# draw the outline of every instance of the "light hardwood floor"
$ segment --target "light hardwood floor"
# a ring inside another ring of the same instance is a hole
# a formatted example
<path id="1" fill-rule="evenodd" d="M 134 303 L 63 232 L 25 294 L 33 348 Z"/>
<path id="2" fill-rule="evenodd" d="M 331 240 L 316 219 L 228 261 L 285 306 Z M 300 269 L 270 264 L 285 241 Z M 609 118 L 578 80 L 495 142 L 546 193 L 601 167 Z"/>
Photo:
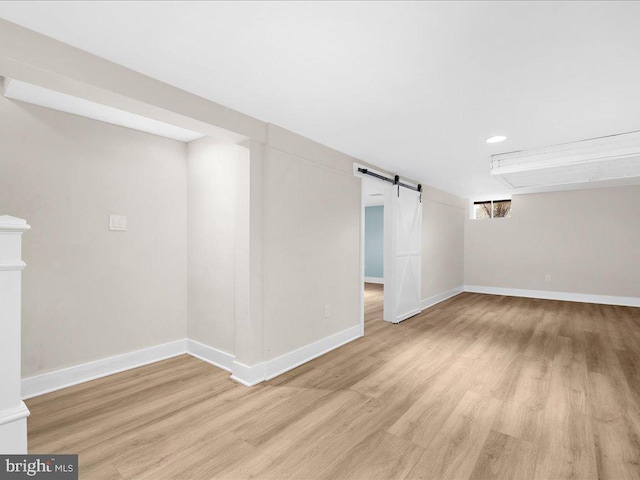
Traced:
<path id="1" fill-rule="evenodd" d="M 382 322 L 382 287 L 368 284 L 366 291 L 366 336 L 271 381 L 249 389 L 231 382 L 227 373 L 186 355 L 28 400 L 30 452 L 79 454 L 81 479 L 206 479 L 210 478 L 325 479 L 425 478 L 430 479 L 640 479 L 640 309 L 464 293 L 396 326 Z"/>

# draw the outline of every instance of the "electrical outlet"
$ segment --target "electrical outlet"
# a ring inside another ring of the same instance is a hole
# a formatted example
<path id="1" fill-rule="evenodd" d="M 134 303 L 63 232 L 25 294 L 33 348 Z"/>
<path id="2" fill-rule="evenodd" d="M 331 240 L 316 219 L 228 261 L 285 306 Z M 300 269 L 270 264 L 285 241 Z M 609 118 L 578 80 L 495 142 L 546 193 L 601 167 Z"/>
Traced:
<path id="1" fill-rule="evenodd" d="M 331 306 L 330 304 L 326 304 L 325 307 L 325 318 L 329 318 L 331 315 Z"/>
<path id="2" fill-rule="evenodd" d="M 551 275 L 549 274 L 548 273 L 545 277 L 545 281 L 548 282 L 552 281 L 551 280 Z"/>

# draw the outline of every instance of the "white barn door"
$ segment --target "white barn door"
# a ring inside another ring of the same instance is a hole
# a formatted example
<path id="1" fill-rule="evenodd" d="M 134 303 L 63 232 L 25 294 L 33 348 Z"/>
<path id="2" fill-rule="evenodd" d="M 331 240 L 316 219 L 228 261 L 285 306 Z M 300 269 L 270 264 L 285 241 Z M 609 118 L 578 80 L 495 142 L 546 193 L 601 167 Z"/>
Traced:
<path id="1" fill-rule="evenodd" d="M 385 188 L 384 219 L 384 273 L 385 277 L 384 298 L 384 320 L 389 322 L 398 323 L 419 313 L 421 309 L 421 252 L 422 212 L 421 193 L 395 185 L 391 185 Z"/>

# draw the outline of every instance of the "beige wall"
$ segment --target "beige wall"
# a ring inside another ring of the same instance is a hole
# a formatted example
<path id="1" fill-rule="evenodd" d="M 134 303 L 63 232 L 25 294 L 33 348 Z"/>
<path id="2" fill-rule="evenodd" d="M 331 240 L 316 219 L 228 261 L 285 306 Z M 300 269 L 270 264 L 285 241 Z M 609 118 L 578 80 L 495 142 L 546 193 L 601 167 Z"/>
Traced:
<path id="1" fill-rule="evenodd" d="M 239 162 L 248 160 L 248 150 L 239 146 L 218 143 L 211 139 L 205 138 L 188 143 L 188 337 L 192 339 L 231 354 L 234 353 L 235 284 L 235 258 L 236 200 Z"/>
<path id="2" fill-rule="evenodd" d="M 27 218 L 34 227 L 25 238 L 25 257 L 30 264 L 25 276 L 24 376 L 42 373 L 185 337 L 233 354 L 237 295 L 235 277 L 238 258 L 236 202 L 248 149 L 203 138 L 188 145 L 46 109 L 0 99 L 3 110 L 2 178 L 1 211 Z M 268 360 L 359 324 L 360 180 L 351 174 L 354 159 L 271 125 L 272 137 L 264 155 L 262 215 L 264 351 L 256 357 Z M 462 273 L 458 246 L 462 243 L 460 198 L 426 187 L 424 215 L 423 298 L 458 287 Z M 130 226 L 127 233 L 107 231 L 108 213 L 127 214 Z M 332 317 L 324 318 L 325 304 L 331 304 Z"/>
<path id="3" fill-rule="evenodd" d="M 193 338 L 235 354 L 248 365 L 286 353 L 358 324 L 360 303 L 360 180 L 352 175 L 353 158 L 295 134 L 185 92 L 46 37 L 0 20 L 0 74 L 192 129 L 232 142 L 249 139 L 251 150 L 249 195 L 240 196 L 243 213 L 236 211 L 232 243 L 229 232 L 221 233 L 232 217 L 229 205 L 219 205 L 221 218 L 194 231 L 198 216 L 207 218 L 207 207 L 197 199 L 218 199 L 230 190 L 230 184 L 202 185 L 192 174 L 190 257 L 187 261 L 187 166 L 185 145 L 143 134 L 32 107 L 16 109 L 2 119 L 4 143 L 0 147 L 3 177 L 0 182 L 16 178 L 17 184 L 0 192 L 0 207 L 9 213 L 27 218 L 35 229 L 25 239 L 28 262 L 40 264 L 25 281 L 26 329 L 49 322 L 43 329 L 25 332 L 25 365 L 28 373 L 51 370 L 179 338 L 187 334 L 187 303 Z M 458 201 L 438 190 L 427 189 L 425 210 L 424 297 L 454 289 L 460 276 L 458 248 L 462 234 L 456 214 Z M 125 234 L 105 231 L 105 216 L 111 213 L 128 214 L 132 228 Z M 206 243 L 210 234 L 218 241 L 219 250 L 228 253 L 234 243 L 235 278 L 225 283 L 215 267 L 230 271 L 230 260 Z M 235 347 L 233 351 L 228 316 L 236 317 Z M 29 163 L 16 160 L 23 143 Z M 324 305 L 331 304 L 332 317 L 324 318 Z M 200 164 L 204 171 L 224 166 Z M 225 296 L 232 292 L 236 308 Z M 216 322 L 208 322 L 217 309 Z M 54 274 L 65 266 L 64 276 Z M 187 264 L 192 274 L 187 281 Z M 192 293 L 187 300 L 187 283 Z"/>
<path id="4" fill-rule="evenodd" d="M 640 297 L 640 209 L 640 186 L 593 189 L 513 196 L 512 219 L 466 220 L 465 239 L 465 284 L 470 285 L 633 297 Z M 551 275 L 551 282 L 544 281 L 547 274 Z"/>
<path id="5" fill-rule="evenodd" d="M 466 201 L 462 198 L 430 187 L 425 187 L 423 197 L 423 232 L 422 239 L 423 243 L 422 260 L 422 299 L 426 300 L 443 293 L 463 287 L 464 281 L 464 226 Z"/>
<path id="6" fill-rule="evenodd" d="M 264 293 L 263 297 L 265 356 L 268 360 L 359 324 L 360 286 L 360 180 L 352 174 L 352 158 L 275 127 L 271 127 L 271 145 L 267 149 L 264 179 Z M 331 305 L 331 317 L 325 318 L 325 307 Z"/>
<path id="7" fill-rule="evenodd" d="M 186 242 L 186 148 L 183 143 L 0 98 L 0 212 L 27 219 L 32 228 L 24 237 L 24 258 L 28 265 L 23 277 L 23 376 L 29 376 L 183 338 L 186 333 L 186 277 L 187 273 Z M 129 223 L 127 232 L 108 231 L 108 214 L 126 214 Z"/>
<path id="8" fill-rule="evenodd" d="M 264 267 L 265 292 L 264 298 L 265 346 L 267 360 L 358 324 L 360 303 L 360 256 L 361 180 L 353 175 L 353 163 L 358 160 L 277 127 L 270 126 L 265 178 Z M 423 216 L 422 298 L 426 299 L 463 286 L 465 199 L 425 186 Z M 324 318 L 325 304 L 331 304 L 332 317 Z"/>

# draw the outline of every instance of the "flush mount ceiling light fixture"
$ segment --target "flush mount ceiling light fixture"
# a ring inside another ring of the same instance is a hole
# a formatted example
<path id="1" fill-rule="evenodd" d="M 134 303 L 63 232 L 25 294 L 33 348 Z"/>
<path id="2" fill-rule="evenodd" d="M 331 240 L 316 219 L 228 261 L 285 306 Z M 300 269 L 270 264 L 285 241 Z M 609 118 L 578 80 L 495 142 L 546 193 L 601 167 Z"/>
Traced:
<path id="1" fill-rule="evenodd" d="M 505 140 L 506 140 L 507 137 L 502 135 L 495 135 L 497 136 L 493 136 L 486 139 L 486 142 L 490 144 L 499 143 Z"/>
<path id="2" fill-rule="evenodd" d="M 491 173 L 505 185 L 512 189 L 586 183 L 590 182 L 635 177 L 640 177 L 640 131 L 638 131 L 534 149 L 491 155 Z"/>

